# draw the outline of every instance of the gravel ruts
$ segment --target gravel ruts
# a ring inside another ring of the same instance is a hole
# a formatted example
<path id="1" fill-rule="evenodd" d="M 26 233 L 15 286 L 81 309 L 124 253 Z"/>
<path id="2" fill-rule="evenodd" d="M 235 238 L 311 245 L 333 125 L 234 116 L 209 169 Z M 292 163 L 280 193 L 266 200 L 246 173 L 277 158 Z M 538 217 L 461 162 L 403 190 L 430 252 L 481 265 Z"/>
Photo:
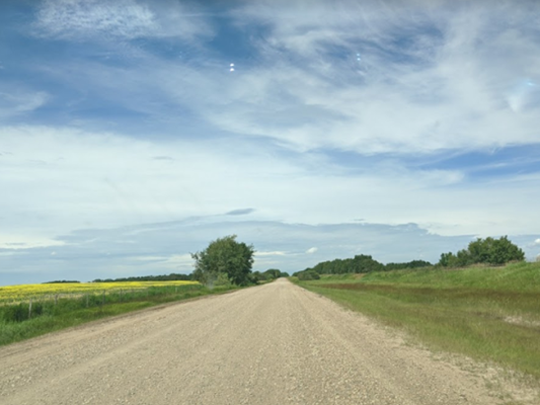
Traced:
<path id="1" fill-rule="evenodd" d="M 151 405 L 194 404 L 329 404 L 426 405 L 493 404 L 504 403 L 489 394 L 481 377 L 461 370 L 449 363 L 434 359 L 428 351 L 404 344 L 403 340 L 360 315 L 343 309 L 333 302 L 280 279 L 270 284 L 188 302 L 143 311 L 99 322 L 0 348 L 0 403 L 4 405 L 143 404 Z"/>

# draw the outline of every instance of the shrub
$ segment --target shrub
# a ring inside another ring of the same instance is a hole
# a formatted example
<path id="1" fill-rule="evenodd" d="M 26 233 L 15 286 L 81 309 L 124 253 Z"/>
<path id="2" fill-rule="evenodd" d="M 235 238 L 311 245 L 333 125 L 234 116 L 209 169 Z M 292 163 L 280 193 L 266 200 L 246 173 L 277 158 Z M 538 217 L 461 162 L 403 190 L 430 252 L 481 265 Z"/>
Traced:
<path id="1" fill-rule="evenodd" d="M 464 267 L 473 264 L 480 263 L 484 263 L 492 265 L 501 265 L 513 261 L 523 261 L 525 257 L 523 250 L 514 244 L 505 236 L 498 239 L 494 239 L 490 237 L 483 239 L 479 238 L 468 245 L 467 249 L 462 249 L 455 255 L 450 252 L 441 254 L 439 265 L 445 267 Z"/>
<path id="2" fill-rule="evenodd" d="M 319 275 L 316 271 L 312 270 L 307 270 L 297 273 L 297 276 L 299 280 L 303 281 L 316 280 L 320 279 L 320 277 Z"/>
<path id="3" fill-rule="evenodd" d="M 5 321 L 10 322 L 21 322 L 28 319 L 29 309 L 27 304 L 19 303 L 19 304 L 7 306 L 3 308 L 3 317 Z"/>

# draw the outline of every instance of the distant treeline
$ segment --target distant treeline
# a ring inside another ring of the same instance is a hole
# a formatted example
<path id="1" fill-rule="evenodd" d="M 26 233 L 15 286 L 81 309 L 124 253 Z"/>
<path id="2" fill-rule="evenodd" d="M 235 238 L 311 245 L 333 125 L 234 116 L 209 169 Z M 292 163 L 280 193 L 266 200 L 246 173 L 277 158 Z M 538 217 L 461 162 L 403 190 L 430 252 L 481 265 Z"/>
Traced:
<path id="1" fill-rule="evenodd" d="M 138 276 L 128 277 L 112 279 L 96 279 L 91 282 L 117 282 L 140 281 L 171 281 L 182 280 L 187 281 L 192 280 L 192 275 L 172 273 L 168 275 L 160 275 Z"/>
<path id="2" fill-rule="evenodd" d="M 53 284 L 70 283 L 80 283 L 80 281 L 74 280 L 53 280 L 55 281 L 50 281 L 42 283 L 43 284 Z"/>
<path id="3" fill-rule="evenodd" d="M 525 257 L 523 250 L 509 240 L 506 235 L 497 239 L 490 237 L 484 239 L 479 238 L 469 243 L 468 247 L 459 251 L 455 254 L 451 252 L 441 254 L 440 260 L 435 266 L 442 268 L 447 267 L 455 268 L 481 264 L 490 265 L 503 265 L 507 263 L 523 261 Z M 371 256 L 362 254 L 348 259 L 337 259 L 319 263 L 315 266 L 293 274 L 302 280 L 309 280 L 318 279 L 320 274 L 366 273 L 376 271 L 386 271 L 417 268 L 433 266 L 430 262 L 419 260 L 403 263 L 393 263 L 383 264 L 375 260 Z"/>
<path id="4" fill-rule="evenodd" d="M 388 263 L 384 266 L 384 270 L 388 271 L 392 270 L 411 269 L 431 266 L 433 265 L 429 262 L 422 260 L 413 260 L 413 261 L 402 263 Z"/>
<path id="5" fill-rule="evenodd" d="M 256 284 L 260 282 L 269 281 L 282 277 L 289 277 L 289 274 L 278 269 L 269 269 L 263 272 L 256 271 L 251 274 L 252 282 Z"/>
<path id="6" fill-rule="evenodd" d="M 311 268 L 293 274 L 301 279 L 317 279 L 319 274 L 334 274 L 357 273 L 366 273 L 376 271 L 386 271 L 410 268 L 416 268 L 432 266 L 430 262 L 419 260 L 414 260 L 410 262 L 402 263 L 388 263 L 386 265 L 375 260 L 369 255 L 357 255 L 353 258 L 343 259 L 337 259 L 330 261 L 321 262 Z"/>

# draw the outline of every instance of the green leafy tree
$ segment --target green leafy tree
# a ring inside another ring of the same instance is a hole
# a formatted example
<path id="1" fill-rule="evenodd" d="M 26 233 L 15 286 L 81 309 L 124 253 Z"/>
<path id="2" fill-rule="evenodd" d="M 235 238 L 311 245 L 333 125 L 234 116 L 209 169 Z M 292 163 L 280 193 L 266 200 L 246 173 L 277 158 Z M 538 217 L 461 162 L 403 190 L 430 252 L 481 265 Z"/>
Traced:
<path id="1" fill-rule="evenodd" d="M 512 261 L 522 261 L 526 258 L 523 250 L 508 240 L 507 236 L 505 236 L 493 241 L 489 248 L 489 264 L 503 264 Z"/>
<path id="2" fill-rule="evenodd" d="M 269 269 L 261 273 L 261 272 L 257 271 L 253 272 L 251 276 L 253 283 L 265 282 L 266 281 L 271 281 L 281 277 L 289 277 L 289 274 L 278 269 Z"/>
<path id="3" fill-rule="evenodd" d="M 278 269 L 268 269 L 262 274 L 265 275 L 267 280 L 271 280 L 276 279 L 280 277 L 284 277 L 283 273 L 284 274 L 287 274 L 282 272 Z M 284 276 L 287 277 L 288 275 Z"/>
<path id="4" fill-rule="evenodd" d="M 445 267 L 464 267 L 472 264 L 483 263 L 494 265 L 501 265 L 513 261 L 523 261 L 525 257 L 523 250 L 511 242 L 506 235 L 498 239 L 488 237 L 485 239 L 479 238 L 475 241 L 469 243 L 468 247 L 459 251 L 454 255 L 451 253 L 443 253 L 438 264 Z"/>
<path id="5" fill-rule="evenodd" d="M 365 273 L 373 271 L 380 271 L 384 269 L 384 265 L 375 260 L 369 255 L 357 255 L 353 258 L 343 259 L 337 259 L 330 261 L 321 262 L 314 266 L 313 270 L 320 274 L 333 274 L 356 273 Z"/>
<path id="6" fill-rule="evenodd" d="M 311 269 L 306 269 L 306 270 L 299 272 L 296 273 L 297 278 L 302 281 L 316 280 L 321 279 L 319 275 L 315 270 Z"/>
<path id="7" fill-rule="evenodd" d="M 265 281 L 267 280 L 267 278 L 265 274 L 260 272 L 261 271 L 256 271 L 251 274 L 252 279 L 254 283 Z"/>
<path id="8" fill-rule="evenodd" d="M 458 267 L 458 257 L 451 252 L 447 252 L 449 253 L 443 253 L 438 264 L 443 267 Z"/>
<path id="9" fill-rule="evenodd" d="M 204 284 L 213 284 L 217 280 L 223 280 L 223 274 L 232 284 L 239 285 L 248 285 L 252 282 L 251 271 L 254 259 L 254 246 L 236 241 L 236 235 L 232 235 L 217 239 L 211 242 L 205 250 L 192 254 L 192 257 L 195 261 L 195 269 L 193 273 L 193 278 L 198 281 Z"/>
<path id="10" fill-rule="evenodd" d="M 455 265 L 457 266 L 455 267 L 465 267 L 467 266 L 475 263 L 474 259 L 468 249 L 464 249 L 457 252 Z"/>
<path id="11" fill-rule="evenodd" d="M 491 237 L 487 237 L 486 239 L 479 238 L 475 241 L 469 243 L 468 250 L 471 256 L 471 260 L 475 263 L 488 263 L 490 259 L 490 253 L 491 247 L 495 240 Z"/>

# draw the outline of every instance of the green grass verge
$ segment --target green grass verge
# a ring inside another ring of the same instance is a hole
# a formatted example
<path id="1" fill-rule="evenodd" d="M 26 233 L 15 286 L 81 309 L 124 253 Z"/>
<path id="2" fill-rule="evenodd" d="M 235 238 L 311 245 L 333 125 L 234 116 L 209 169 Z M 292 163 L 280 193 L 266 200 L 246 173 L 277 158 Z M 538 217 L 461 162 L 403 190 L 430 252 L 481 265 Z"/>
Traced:
<path id="1" fill-rule="evenodd" d="M 237 289 L 239 287 L 219 287 L 212 289 L 199 285 L 183 286 L 165 294 L 154 294 L 141 291 L 131 297 L 125 295 L 121 297 L 115 296 L 106 296 L 109 302 L 105 301 L 104 305 L 100 304 L 86 308 L 86 301 L 85 297 L 74 299 L 67 299 L 60 301 L 56 304 L 52 301 L 45 303 L 41 315 L 19 322 L 7 321 L 0 316 L 0 346 L 24 340 L 41 335 L 93 321 L 155 306 L 167 303 L 185 300 L 202 296 L 222 293 Z M 7 311 L 8 307 L 0 307 L 0 312 Z M 96 297 L 101 303 L 101 296 Z"/>
<path id="2" fill-rule="evenodd" d="M 404 329 L 420 341 L 433 349 L 463 354 L 479 360 L 490 361 L 523 372 L 540 380 L 540 264 L 520 263 L 496 268 L 470 268 L 455 270 L 430 269 L 426 270 L 407 270 L 371 273 L 359 278 L 354 275 L 322 276 L 321 280 L 302 282 L 295 281 L 301 286 L 330 298 L 347 307 L 375 318 L 388 325 Z"/>

